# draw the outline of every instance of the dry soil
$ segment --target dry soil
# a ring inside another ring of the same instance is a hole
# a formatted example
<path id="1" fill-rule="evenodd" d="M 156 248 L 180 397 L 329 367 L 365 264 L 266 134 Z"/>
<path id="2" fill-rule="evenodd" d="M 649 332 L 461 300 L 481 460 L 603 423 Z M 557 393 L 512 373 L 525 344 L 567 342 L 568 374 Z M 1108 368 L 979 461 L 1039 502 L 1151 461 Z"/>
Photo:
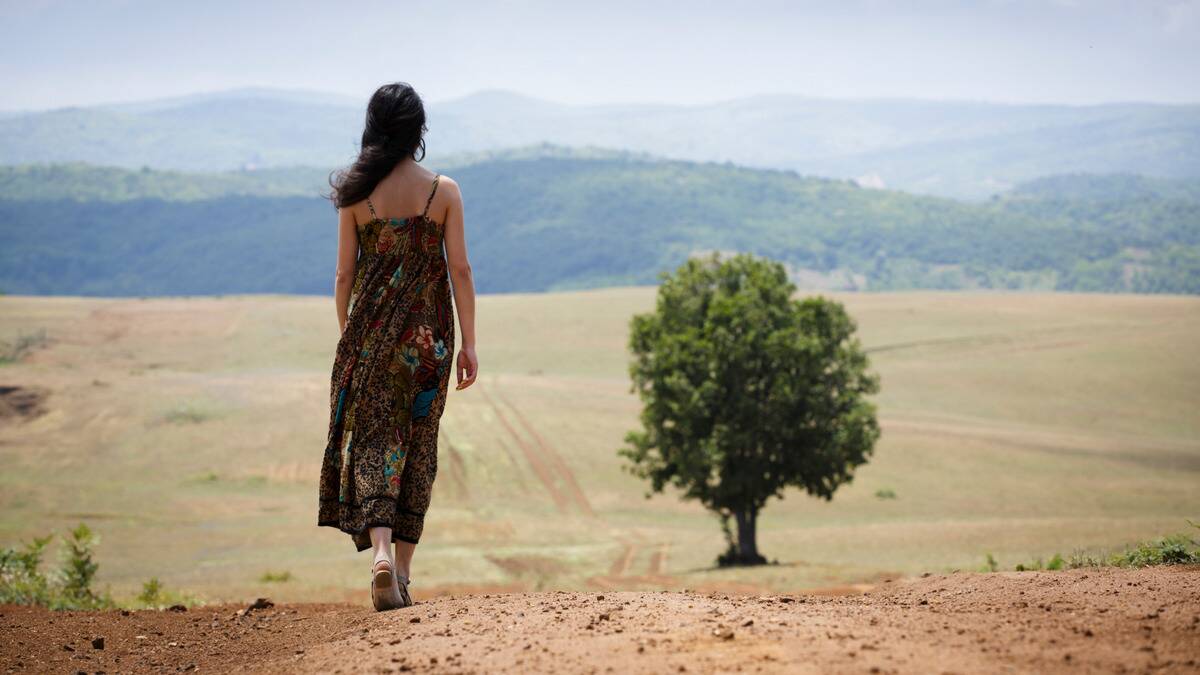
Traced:
<path id="1" fill-rule="evenodd" d="M 435 598 L 405 609 L 377 614 L 365 606 L 337 604 L 293 604 L 254 608 L 226 605 L 155 611 L 54 612 L 38 608 L 5 606 L 0 611 L 1 666 L 8 672 L 400 672 L 524 673 L 607 672 L 971 673 L 976 672 L 1196 672 L 1200 667 L 1200 567 L 1178 567 L 1135 570 L 1095 569 L 1049 572 L 932 575 L 881 583 L 861 594 L 841 595 L 828 592 L 762 596 L 674 592 L 561 592 L 475 595 Z"/>

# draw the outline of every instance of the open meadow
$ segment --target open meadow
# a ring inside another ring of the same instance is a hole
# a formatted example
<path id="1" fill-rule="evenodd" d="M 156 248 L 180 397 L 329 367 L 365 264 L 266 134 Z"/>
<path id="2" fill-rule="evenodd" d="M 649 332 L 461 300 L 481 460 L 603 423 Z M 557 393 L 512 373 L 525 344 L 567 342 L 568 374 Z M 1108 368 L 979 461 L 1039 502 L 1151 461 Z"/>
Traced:
<path id="1" fill-rule="evenodd" d="M 979 569 L 990 552 L 1004 569 L 1059 553 L 1112 551 L 1137 541 L 1186 530 L 1200 507 L 1200 297 L 918 292 L 834 295 L 848 306 L 883 385 L 877 400 L 883 433 L 873 458 L 829 503 L 795 492 L 769 503 L 760 520 L 759 549 L 778 565 L 740 570 L 713 569 L 724 544 L 715 517 L 670 493 L 646 499 L 647 485 L 625 472 L 616 451 L 639 413 L 626 371 L 628 318 L 653 306 L 653 287 L 629 287 L 594 291 L 480 296 L 478 308 L 481 381 L 468 391 L 452 392 L 443 421 L 435 495 L 413 571 L 416 598 L 459 592 L 676 589 L 771 592 L 867 585 L 902 575 Z M 331 297 L 249 296 L 131 299 L 0 296 L 0 340 L 29 342 L 27 353 L 0 368 L 0 547 L 87 523 L 98 535 L 99 587 L 130 598 L 153 576 L 169 589 L 216 601 L 267 595 L 276 600 L 365 601 L 368 560 L 340 531 L 316 527 L 316 483 L 328 425 L 329 377 L 337 331 Z"/>

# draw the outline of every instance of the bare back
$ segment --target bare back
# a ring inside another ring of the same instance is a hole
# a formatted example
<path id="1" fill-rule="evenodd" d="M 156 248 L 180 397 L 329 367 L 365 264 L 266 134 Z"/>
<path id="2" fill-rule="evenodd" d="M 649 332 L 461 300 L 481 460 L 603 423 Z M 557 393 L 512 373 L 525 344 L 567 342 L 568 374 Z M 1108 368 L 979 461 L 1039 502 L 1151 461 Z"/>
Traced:
<path id="1" fill-rule="evenodd" d="M 446 206 L 437 191 L 432 189 L 437 174 L 414 162 L 403 162 L 376 185 L 369 198 L 353 205 L 351 209 L 358 224 L 363 224 L 377 217 L 401 219 L 426 214 L 435 221 L 443 222 Z"/>

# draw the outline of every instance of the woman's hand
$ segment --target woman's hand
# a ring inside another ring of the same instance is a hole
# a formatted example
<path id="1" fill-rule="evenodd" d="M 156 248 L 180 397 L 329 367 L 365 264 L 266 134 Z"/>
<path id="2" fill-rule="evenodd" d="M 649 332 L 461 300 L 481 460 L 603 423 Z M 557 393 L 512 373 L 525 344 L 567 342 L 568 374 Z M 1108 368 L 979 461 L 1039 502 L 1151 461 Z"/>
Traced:
<path id="1" fill-rule="evenodd" d="M 457 383 L 456 390 L 461 390 L 466 388 L 473 384 L 478 374 L 478 361 L 474 347 L 463 347 L 459 352 L 457 360 Z M 464 372 L 467 374 L 464 380 Z"/>

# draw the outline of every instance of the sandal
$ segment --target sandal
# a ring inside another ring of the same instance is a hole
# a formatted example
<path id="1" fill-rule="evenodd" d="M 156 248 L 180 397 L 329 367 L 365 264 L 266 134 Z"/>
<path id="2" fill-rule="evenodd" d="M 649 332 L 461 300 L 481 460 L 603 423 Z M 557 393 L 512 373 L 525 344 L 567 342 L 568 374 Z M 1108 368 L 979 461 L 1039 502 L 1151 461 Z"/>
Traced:
<path id="1" fill-rule="evenodd" d="M 380 559 L 375 562 L 372 568 L 372 578 L 370 589 L 373 606 L 378 611 L 386 611 L 406 606 L 398 588 L 397 579 L 392 562 L 387 559 Z"/>
<path id="2" fill-rule="evenodd" d="M 402 602 L 402 607 L 410 607 L 414 604 L 407 588 L 412 581 L 407 577 L 396 575 L 397 584 L 398 588 L 398 592 Z"/>

